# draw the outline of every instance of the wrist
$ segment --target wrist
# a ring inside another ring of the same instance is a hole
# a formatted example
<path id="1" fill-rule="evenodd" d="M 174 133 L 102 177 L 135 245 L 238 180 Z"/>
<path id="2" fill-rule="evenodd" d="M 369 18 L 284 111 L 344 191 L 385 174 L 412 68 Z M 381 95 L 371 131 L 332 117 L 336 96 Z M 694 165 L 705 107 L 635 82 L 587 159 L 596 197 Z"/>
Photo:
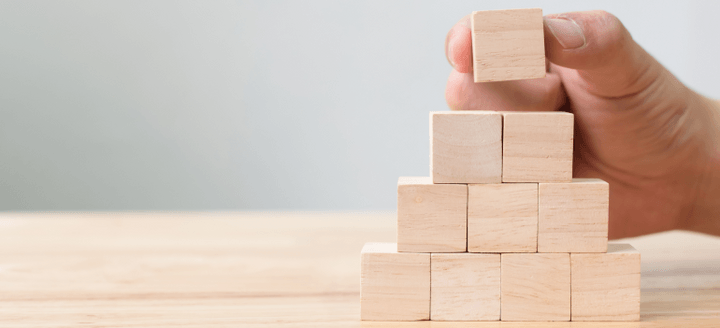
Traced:
<path id="1" fill-rule="evenodd" d="M 705 141 L 705 145 L 702 158 L 698 162 L 698 171 L 696 177 L 694 202 L 689 217 L 681 224 L 680 228 L 698 232 L 706 233 L 716 235 L 720 235 L 720 102 L 702 97 L 702 101 L 701 112 L 706 123 L 703 135 Z"/>

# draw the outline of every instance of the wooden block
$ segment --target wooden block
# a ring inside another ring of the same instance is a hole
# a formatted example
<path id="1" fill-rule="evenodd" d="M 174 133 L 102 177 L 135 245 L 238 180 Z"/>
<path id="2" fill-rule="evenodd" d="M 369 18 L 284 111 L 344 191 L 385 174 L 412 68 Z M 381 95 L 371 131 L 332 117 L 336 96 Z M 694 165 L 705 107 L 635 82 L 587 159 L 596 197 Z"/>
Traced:
<path id="1" fill-rule="evenodd" d="M 507 184 L 472 184 L 468 186 L 468 252 L 537 252 L 538 214 L 538 183 L 509 183 Z"/>
<path id="2" fill-rule="evenodd" d="M 503 112 L 503 182 L 570 182 L 572 178 L 574 115 L 566 112 Z"/>
<path id="3" fill-rule="evenodd" d="M 473 12 L 471 16 L 474 82 L 498 81 L 541 78 L 545 77 L 546 70 L 544 40 L 543 16 L 540 8 L 522 9 L 479 11 Z"/>
<path id="4" fill-rule="evenodd" d="M 639 321 L 640 315 L 640 284 L 641 260 L 640 253 L 628 244 L 608 244 L 608 253 L 579 253 L 571 254 L 572 282 L 572 321 Z"/>
<path id="5" fill-rule="evenodd" d="M 366 243 L 361 252 L 361 320 L 380 321 L 404 321 L 429 320 L 430 302 L 430 253 L 397 253 L 395 243 Z"/>
<path id="6" fill-rule="evenodd" d="M 431 320 L 446 321 L 500 321 L 500 254 L 441 253 L 432 253 L 431 258 Z"/>
<path id="7" fill-rule="evenodd" d="M 570 279 L 570 255 L 566 253 L 507 253 L 501 255 L 501 321 L 569 321 L 571 308 Z"/>
<path id="8" fill-rule="evenodd" d="M 539 190 L 538 252 L 607 252 L 608 230 L 609 186 L 607 182 L 597 179 L 574 179 L 569 183 L 539 183 Z"/>
<path id="9" fill-rule="evenodd" d="M 432 184 L 430 177 L 400 177 L 398 183 L 397 222 L 397 233 L 398 251 L 403 252 L 465 252 L 467 245 L 466 241 L 467 233 L 467 184 Z"/>
<path id="10" fill-rule="evenodd" d="M 500 183 L 502 170 L 502 114 L 490 111 L 463 111 L 459 112 L 430 112 L 430 163 L 431 175 L 433 183 Z"/>

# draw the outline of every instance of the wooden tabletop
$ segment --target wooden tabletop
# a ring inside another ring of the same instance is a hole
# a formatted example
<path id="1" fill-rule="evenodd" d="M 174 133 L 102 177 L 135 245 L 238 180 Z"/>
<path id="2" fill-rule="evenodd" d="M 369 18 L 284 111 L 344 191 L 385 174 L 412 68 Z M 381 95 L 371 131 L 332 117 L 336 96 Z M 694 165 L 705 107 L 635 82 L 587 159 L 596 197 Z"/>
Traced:
<path id="1" fill-rule="evenodd" d="M 671 232 L 627 240 L 643 253 L 641 323 L 444 323 L 440 322 L 382 323 L 359 321 L 359 251 L 366 241 L 395 241 L 395 213 L 282 213 L 218 213 L 214 212 L 164 213 L 0 213 L 0 327 L 501 327 L 720 327 L 720 238 L 684 232 Z"/>

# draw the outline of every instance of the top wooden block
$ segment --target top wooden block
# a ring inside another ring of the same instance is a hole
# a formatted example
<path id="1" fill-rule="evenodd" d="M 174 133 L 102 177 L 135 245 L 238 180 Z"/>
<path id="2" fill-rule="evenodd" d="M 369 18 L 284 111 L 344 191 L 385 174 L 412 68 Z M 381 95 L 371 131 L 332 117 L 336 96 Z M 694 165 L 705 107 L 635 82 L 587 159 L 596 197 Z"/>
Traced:
<path id="1" fill-rule="evenodd" d="M 474 82 L 482 82 L 544 78 L 546 73 L 542 9 L 538 8 L 532 9 L 522 9 L 479 11 L 473 12 L 471 16 Z"/>
<path id="2" fill-rule="evenodd" d="M 502 114 L 491 111 L 458 111 L 454 112 L 430 112 L 430 164 L 432 183 L 500 183 L 502 172 Z"/>

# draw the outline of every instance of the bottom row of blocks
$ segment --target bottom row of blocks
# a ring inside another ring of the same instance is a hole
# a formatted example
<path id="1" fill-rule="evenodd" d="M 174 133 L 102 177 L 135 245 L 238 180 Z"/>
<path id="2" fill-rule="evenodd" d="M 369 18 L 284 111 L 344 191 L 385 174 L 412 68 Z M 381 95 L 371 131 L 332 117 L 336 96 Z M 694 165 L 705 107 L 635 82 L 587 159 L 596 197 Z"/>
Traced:
<path id="1" fill-rule="evenodd" d="M 395 243 L 367 243 L 361 253 L 361 320 L 390 321 L 437 320 L 448 321 L 639 321 L 640 287 L 640 253 L 628 244 L 608 244 L 608 253 L 398 253 Z"/>

